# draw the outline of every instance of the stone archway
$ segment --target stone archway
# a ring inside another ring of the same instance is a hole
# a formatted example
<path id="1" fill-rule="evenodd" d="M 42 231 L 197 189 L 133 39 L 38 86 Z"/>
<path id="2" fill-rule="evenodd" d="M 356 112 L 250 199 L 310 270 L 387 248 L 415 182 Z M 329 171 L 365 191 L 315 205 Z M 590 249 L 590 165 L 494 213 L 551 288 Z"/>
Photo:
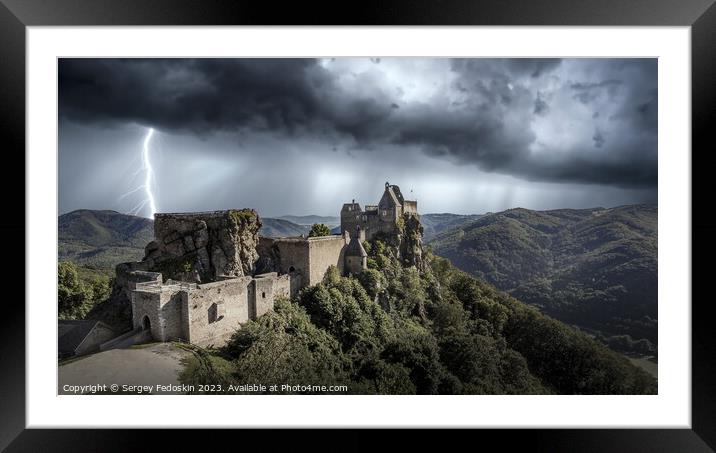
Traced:
<path id="1" fill-rule="evenodd" d="M 151 323 L 149 317 L 146 315 L 145 315 L 142 320 L 142 330 L 149 331 L 151 330 Z"/>

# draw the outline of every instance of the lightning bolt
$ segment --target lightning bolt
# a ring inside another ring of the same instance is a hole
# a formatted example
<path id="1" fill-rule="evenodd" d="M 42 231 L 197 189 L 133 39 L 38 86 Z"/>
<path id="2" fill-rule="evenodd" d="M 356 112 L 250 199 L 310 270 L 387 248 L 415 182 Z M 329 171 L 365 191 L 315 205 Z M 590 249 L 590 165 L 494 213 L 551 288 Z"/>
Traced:
<path id="1" fill-rule="evenodd" d="M 151 189 L 151 182 L 153 178 L 153 170 L 149 156 L 149 144 L 154 133 L 154 129 L 150 127 L 145 138 L 143 148 L 143 160 L 145 171 L 145 182 L 144 186 L 150 209 L 150 216 L 152 219 L 157 211 L 154 196 Z"/>
<path id="2" fill-rule="evenodd" d="M 127 214 L 136 215 L 148 204 L 150 212 L 150 218 L 153 218 L 157 210 L 154 195 L 152 191 L 152 183 L 154 176 L 153 169 L 150 158 L 150 143 L 154 133 L 154 128 L 148 128 L 143 142 L 142 155 L 142 160 L 143 166 L 134 173 L 135 176 L 144 170 L 144 184 L 141 185 L 125 193 L 118 198 L 120 200 L 143 189 L 145 193 L 145 198 L 132 208 Z"/>

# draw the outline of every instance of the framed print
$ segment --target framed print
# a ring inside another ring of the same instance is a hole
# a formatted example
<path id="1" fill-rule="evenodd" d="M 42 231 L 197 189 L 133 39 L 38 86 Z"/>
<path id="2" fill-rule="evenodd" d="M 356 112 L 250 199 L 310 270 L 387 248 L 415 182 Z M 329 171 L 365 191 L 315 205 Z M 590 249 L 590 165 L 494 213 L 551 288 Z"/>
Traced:
<path id="1" fill-rule="evenodd" d="M 143 436 L 124 435 L 126 428 L 475 428 L 498 440 L 506 427 L 541 450 L 710 451 L 714 444 L 713 337 L 704 297 L 694 296 L 695 278 L 709 269 L 692 261 L 692 238 L 703 237 L 693 256 L 707 256 L 712 223 L 692 219 L 708 205 L 694 173 L 708 168 L 706 143 L 713 107 L 714 7 L 711 2 L 582 5 L 467 3 L 360 9 L 349 22 L 331 9 L 314 16 L 238 3 L 149 5 L 90 2 L 68 5 L 5 1 L 2 8 L 3 123 L 8 126 L 8 147 L 26 169 L 24 217 L 11 215 L 4 225 L 11 246 L 25 230 L 25 309 L 8 302 L 3 346 L 3 442 L 10 450 L 140 448 Z M 195 435 L 178 429 L 171 440 L 185 444 Z M 278 448 L 306 434 L 277 436 Z M 353 431 L 351 446 L 368 445 L 362 433 Z M 7 259 L 8 275 L 16 275 L 19 261 Z"/>

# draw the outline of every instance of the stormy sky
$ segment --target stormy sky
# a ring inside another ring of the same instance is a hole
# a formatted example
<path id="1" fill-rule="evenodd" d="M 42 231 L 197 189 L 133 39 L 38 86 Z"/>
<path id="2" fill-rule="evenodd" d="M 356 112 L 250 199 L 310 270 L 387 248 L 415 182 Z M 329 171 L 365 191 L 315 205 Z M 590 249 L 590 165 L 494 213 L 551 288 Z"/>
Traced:
<path id="1" fill-rule="evenodd" d="M 399 185 L 407 199 L 417 199 L 420 212 L 480 213 L 518 207 L 537 209 L 596 207 L 657 201 L 657 59 L 565 59 L 331 58 L 317 59 L 59 59 L 59 212 L 85 208 L 151 215 L 144 185 L 147 170 L 141 153 L 148 128 L 155 128 L 148 152 L 154 177 L 150 187 L 160 213 L 252 207 L 265 216 L 316 214 L 337 216 L 342 203 L 354 199 L 363 205 L 377 203 L 386 181 Z"/>

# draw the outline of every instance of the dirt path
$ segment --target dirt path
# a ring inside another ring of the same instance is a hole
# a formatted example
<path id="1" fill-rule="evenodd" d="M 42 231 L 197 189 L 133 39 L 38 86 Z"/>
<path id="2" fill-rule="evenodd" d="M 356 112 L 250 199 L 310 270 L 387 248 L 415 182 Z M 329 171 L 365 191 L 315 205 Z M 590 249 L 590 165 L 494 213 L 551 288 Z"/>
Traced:
<path id="1" fill-rule="evenodd" d="M 192 354 L 169 343 L 158 343 L 136 348 L 118 349 L 97 353 L 60 366 L 58 394 L 98 393 L 103 394 L 179 394 L 184 393 L 179 385 L 178 376 L 183 368 L 182 359 Z"/>

